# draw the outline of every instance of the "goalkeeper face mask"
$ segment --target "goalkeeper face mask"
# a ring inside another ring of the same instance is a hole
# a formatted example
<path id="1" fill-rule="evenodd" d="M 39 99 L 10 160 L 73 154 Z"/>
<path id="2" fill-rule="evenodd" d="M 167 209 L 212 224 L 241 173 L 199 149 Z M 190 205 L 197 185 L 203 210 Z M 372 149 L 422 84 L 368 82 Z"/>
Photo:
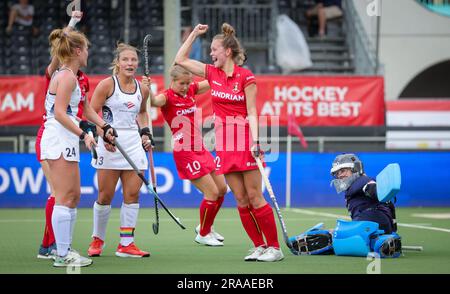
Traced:
<path id="1" fill-rule="evenodd" d="M 342 154 L 337 156 L 334 160 L 330 172 L 334 179 L 330 182 L 332 186 L 333 184 L 338 194 L 347 190 L 355 180 L 363 174 L 363 168 L 362 163 L 356 155 L 351 153 L 349 154 Z M 344 170 L 351 170 L 351 176 L 342 176 Z"/>

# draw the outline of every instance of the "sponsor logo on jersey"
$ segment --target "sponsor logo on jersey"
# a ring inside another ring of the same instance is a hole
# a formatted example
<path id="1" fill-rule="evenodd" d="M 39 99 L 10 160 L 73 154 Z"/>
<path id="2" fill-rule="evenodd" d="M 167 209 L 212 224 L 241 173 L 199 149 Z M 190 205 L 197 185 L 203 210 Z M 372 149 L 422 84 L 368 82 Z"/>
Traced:
<path id="1" fill-rule="evenodd" d="M 197 107 L 195 106 L 192 107 L 187 109 L 179 110 L 175 113 L 179 116 L 180 115 L 185 115 L 195 112 Z"/>
<path id="2" fill-rule="evenodd" d="M 175 134 L 173 137 L 173 139 L 175 142 L 181 140 L 183 137 L 183 133 L 180 132 L 180 133 Z"/>
<path id="3" fill-rule="evenodd" d="M 245 96 L 243 95 L 235 95 L 228 93 L 223 92 L 214 90 L 211 90 L 211 96 L 223 99 L 235 101 L 243 101 L 245 100 Z"/>
<path id="4" fill-rule="evenodd" d="M 222 84 L 217 82 L 218 81 L 213 80 L 212 83 L 219 86 L 222 86 Z"/>

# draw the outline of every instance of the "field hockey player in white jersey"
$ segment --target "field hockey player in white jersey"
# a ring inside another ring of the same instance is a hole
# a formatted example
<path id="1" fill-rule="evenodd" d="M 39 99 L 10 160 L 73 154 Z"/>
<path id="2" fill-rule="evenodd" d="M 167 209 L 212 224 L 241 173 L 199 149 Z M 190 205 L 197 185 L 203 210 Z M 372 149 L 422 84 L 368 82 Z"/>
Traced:
<path id="1" fill-rule="evenodd" d="M 88 149 L 94 148 L 96 144 L 95 139 L 79 128 L 76 116 L 80 100 L 84 99 L 81 92 L 76 75 L 80 67 L 87 66 L 89 40 L 82 33 L 75 31 L 66 31 L 59 29 L 54 31 L 50 34 L 60 34 L 52 47 L 52 56 L 56 56 L 59 60 L 61 65 L 60 70 L 54 74 L 50 82 L 45 101 L 46 115 L 45 129 L 41 141 L 41 158 L 49 163 L 50 171 L 50 177 L 55 180 L 53 185 L 56 202 L 52 215 L 52 223 L 56 240 L 57 252 L 54 263 L 54 267 L 85 266 L 92 264 L 92 260 L 81 256 L 71 248 L 72 238 L 77 212 L 77 207 L 80 197 L 79 146 L 79 140 L 83 141 Z M 114 130 L 96 114 L 85 100 L 84 114 L 87 119 L 102 128 L 110 141 L 114 141 Z"/>
<path id="2" fill-rule="evenodd" d="M 118 134 L 117 140 L 131 159 L 137 166 L 139 170 L 144 171 L 149 167 L 145 151 L 150 148 L 150 135 L 146 105 L 149 94 L 149 88 L 141 85 L 135 78 L 136 71 L 138 67 L 138 55 L 136 47 L 120 43 L 115 52 L 115 57 L 112 64 L 113 76 L 102 80 L 96 88 L 91 101 L 91 105 L 96 112 L 102 111 L 103 118 L 117 130 Z M 91 163 L 97 170 L 99 195 L 93 206 L 93 228 L 92 241 L 88 249 L 88 256 L 100 256 L 104 247 L 106 230 L 116 186 L 119 179 L 121 180 L 123 195 L 123 201 L 120 213 L 120 241 L 115 254 L 120 257 L 146 257 L 150 256 L 149 252 L 140 250 L 134 243 L 134 233 L 138 217 L 139 207 L 139 192 L 142 185 L 142 181 L 120 152 L 112 145 L 100 138 L 97 150 L 99 158 Z"/>

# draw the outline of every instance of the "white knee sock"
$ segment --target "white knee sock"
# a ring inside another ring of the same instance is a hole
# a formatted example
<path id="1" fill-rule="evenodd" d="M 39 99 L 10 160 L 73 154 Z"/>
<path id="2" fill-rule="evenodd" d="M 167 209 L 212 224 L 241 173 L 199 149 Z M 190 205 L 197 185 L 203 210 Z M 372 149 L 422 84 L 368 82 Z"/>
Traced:
<path id="1" fill-rule="evenodd" d="M 52 215 L 52 224 L 54 232 L 57 248 L 57 252 L 58 256 L 66 256 L 68 252 L 70 246 L 71 238 L 71 217 L 70 208 L 63 206 L 59 205 L 55 205 Z"/>
<path id="2" fill-rule="evenodd" d="M 76 224 L 77 212 L 77 208 L 72 208 L 74 209 L 69 208 L 69 212 L 71 216 L 70 229 L 70 248 L 72 245 L 72 241 L 74 232 L 75 222 Z"/>
<path id="3" fill-rule="evenodd" d="M 126 246 L 134 242 L 134 231 L 137 221 L 139 209 L 139 203 L 135 203 L 129 204 L 122 203 L 120 214 L 121 227 L 120 228 L 120 241 L 121 245 Z"/>
<path id="4" fill-rule="evenodd" d="M 105 240 L 106 230 L 111 210 L 111 205 L 101 205 L 96 202 L 95 202 L 93 206 L 93 232 L 92 237 L 95 237 L 94 236 L 99 238 L 103 241 Z"/>

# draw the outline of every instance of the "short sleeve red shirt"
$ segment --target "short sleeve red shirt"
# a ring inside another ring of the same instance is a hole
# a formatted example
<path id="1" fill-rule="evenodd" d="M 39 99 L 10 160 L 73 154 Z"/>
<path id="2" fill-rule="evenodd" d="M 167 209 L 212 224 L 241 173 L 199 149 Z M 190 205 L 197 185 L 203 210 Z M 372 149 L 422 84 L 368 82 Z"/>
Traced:
<path id="1" fill-rule="evenodd" d="M 247 108 L 246 103 L 245 88 L 249 85 L 256 82 L 254 74 L 249 70 L 235 65 L 234 70 L 232 75 L 228 77 L 224 71 L 211 65 L 207 64 L 205 69 L 206 77 L 210 85 L 213 110 L 216 116 L 225 121 L 227 116 L 240 116 L 247 117 Z"/>
<path id="2" fill-rule="evenodd" d="M 198 83 L 192 83 L 184 97 L 176 93 L 171 89 L 166 90 L 164 93 L 167 99 L 166 104 L 161 109 L 161 111 L 165 120 L 171 129 L 175 144 L 180 146 L 183 145 L 187 137 L 190 137 L 190 150 L 203 150 L 202 136 L 197 124 L 195 122 L 195 113 L 197 109 L 195 101 L 195 95 L 198 90 Z M 189 121 L 190 126 L 189 128 L 184 124 Z M 181 119 L 179 121 L 175 121 L 176 117 Z M 178 147 L 173 149 L 179 149 Z"/>

